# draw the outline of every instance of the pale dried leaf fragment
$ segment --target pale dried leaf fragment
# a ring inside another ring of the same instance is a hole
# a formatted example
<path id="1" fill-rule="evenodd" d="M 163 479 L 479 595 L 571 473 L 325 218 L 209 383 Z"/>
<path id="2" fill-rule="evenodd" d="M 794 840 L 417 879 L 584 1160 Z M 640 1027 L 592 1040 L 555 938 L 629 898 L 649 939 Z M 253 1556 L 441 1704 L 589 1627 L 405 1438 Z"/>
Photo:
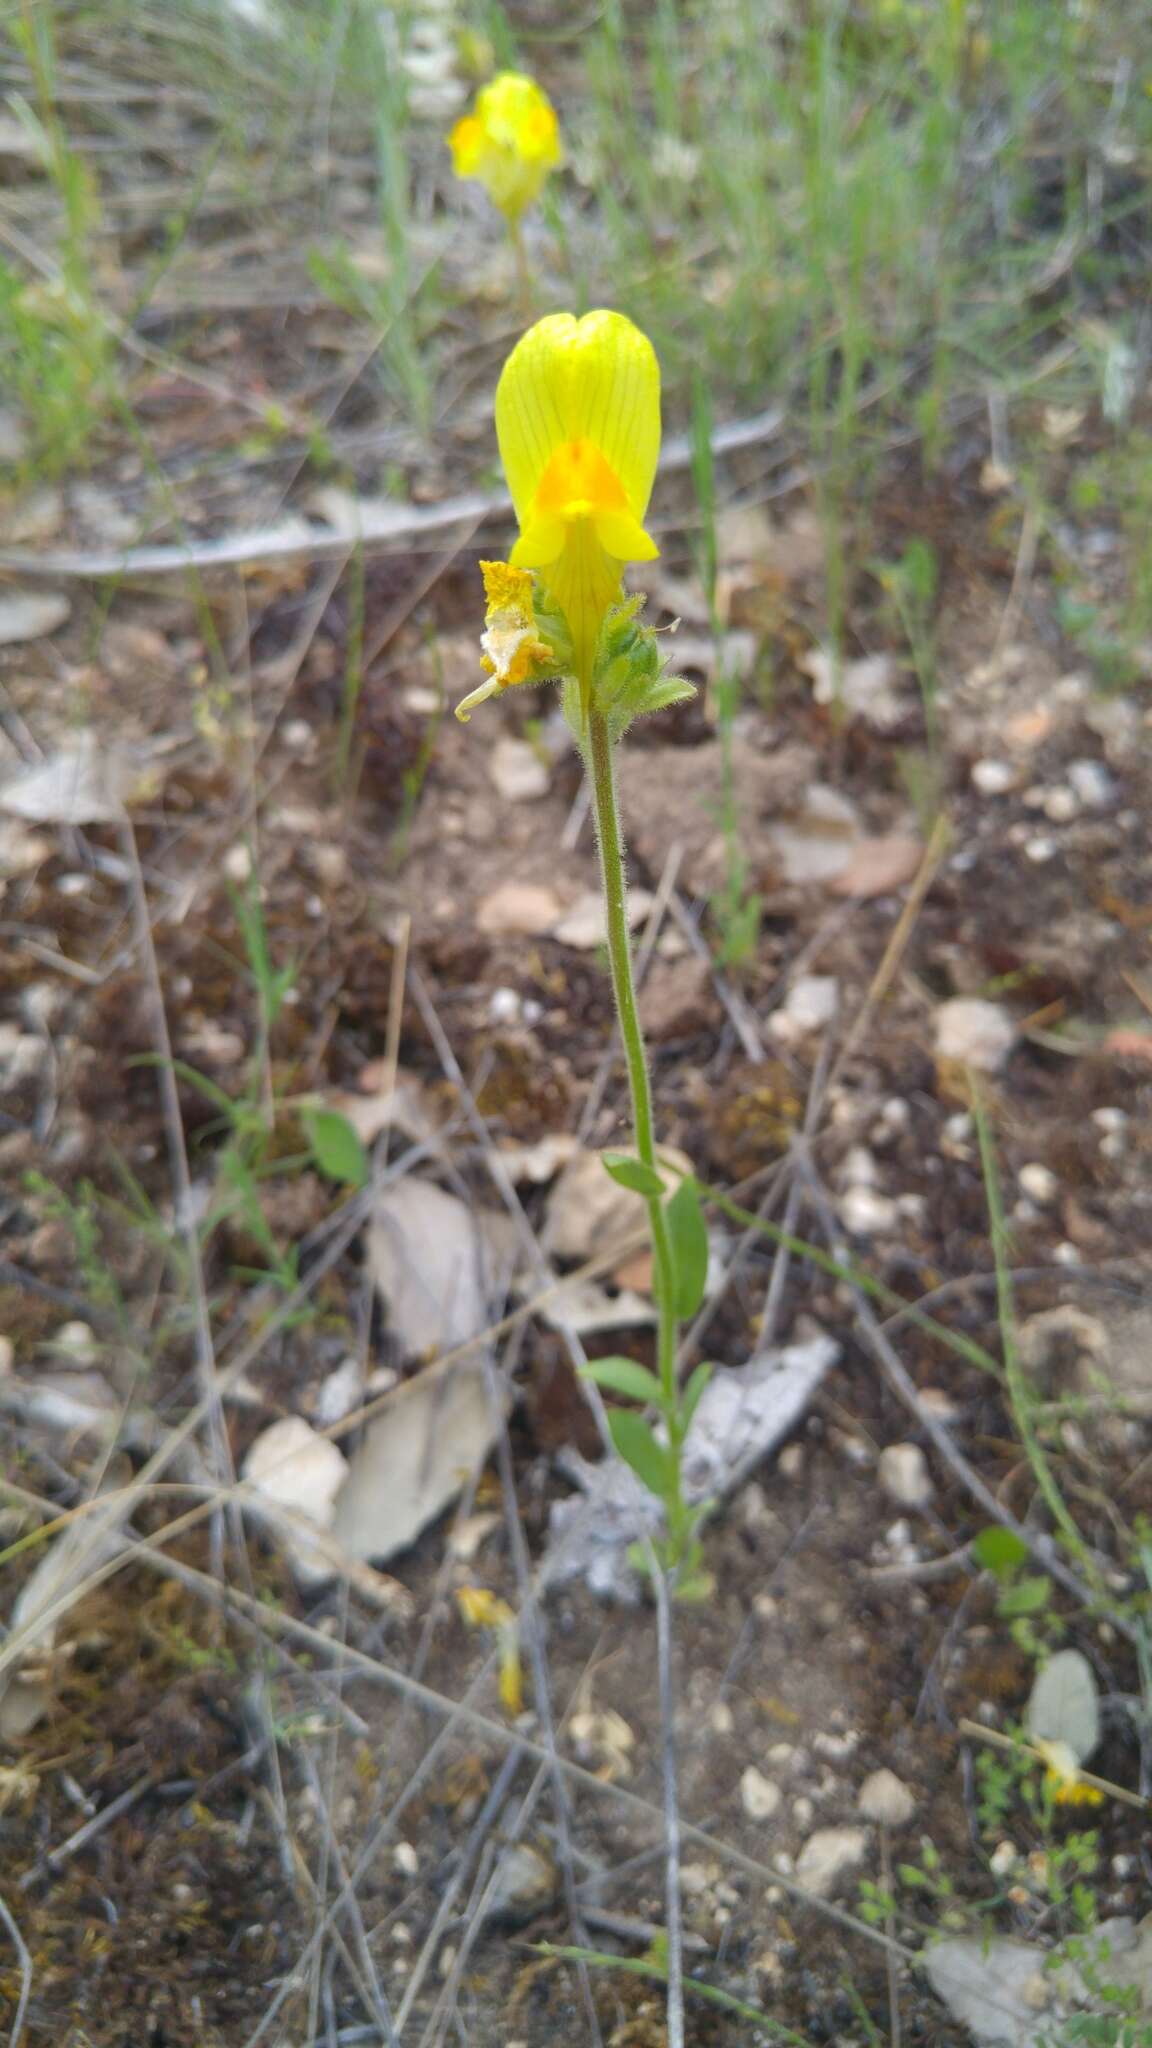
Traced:
<path id="1" fill-rule="evenodd" d="M 336 1503 L 334 1530 L 337 1541 L 352 1557 L 384 1562 L 411 1546 L 424 1529 L 446 1509 L 481 1468 L 495 1440 L 499 1419 L 496 1401 L 489 1397 L 486 1362 L 481 1359 L 432 1366 L 397 1386 L 373 1419 L 351 1460 L 349 1475 Z"/>
<path id="2" fill-rule="evenodd" d="M 48 636 L 64 624 L 70 615 L 71 607 L 69 600 L 61 594 L 48 592 L 0 594 L 0 645 L 28 643 Z"/>

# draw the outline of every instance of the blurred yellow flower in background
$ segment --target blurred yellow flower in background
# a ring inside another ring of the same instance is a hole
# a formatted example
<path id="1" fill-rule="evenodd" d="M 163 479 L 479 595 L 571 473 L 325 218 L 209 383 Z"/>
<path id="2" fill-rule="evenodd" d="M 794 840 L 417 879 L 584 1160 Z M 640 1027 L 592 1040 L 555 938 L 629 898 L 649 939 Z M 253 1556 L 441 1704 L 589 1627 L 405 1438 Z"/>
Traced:
<path id="1" fill-rule="evenodd" d="M 567 622 L 583 702 L 587 703 L 599 633 L 609 609 L 621 599 L 621 569 L 626 562 L 652 559 L 660 552 L 643 526 L 660 445 L 660 374 L 655 353 L 647 337 L 622 314 L 598 309 L 578 320 L 568 313 L 546 316 L 525 333 L 506 363 L 496 393 L 495 416 L 500 453 L 521 532 L 510 557 L 514 568 L 537 570 L 551 600 Z"/>
<path id="2" fill-rule="evenodd" d="M 1032 1747 L 1046 1764 L 1044 1784 L 1056 1803 L 1062 1805 L 1098 1805 L 1103 1803 L 1104 1793 L 1093 1785 L 1085 1783 L 1077 1757 L 1067 1742 L 1055 1739 L 1033 1738 Z"/>
<path id="3" fill-rule="evenodd" d="M 473 110 L 458 121 L 448 137 L 455 174 L 462 179 L 475 179 L 483 184 L 494 204 L 513 225 L 540 193 L 549 171 L 561 164 L 562 154 L 557 117 L 549 98 L 533 79 L 518 72 L 501 72 L 479 92 Z"/>

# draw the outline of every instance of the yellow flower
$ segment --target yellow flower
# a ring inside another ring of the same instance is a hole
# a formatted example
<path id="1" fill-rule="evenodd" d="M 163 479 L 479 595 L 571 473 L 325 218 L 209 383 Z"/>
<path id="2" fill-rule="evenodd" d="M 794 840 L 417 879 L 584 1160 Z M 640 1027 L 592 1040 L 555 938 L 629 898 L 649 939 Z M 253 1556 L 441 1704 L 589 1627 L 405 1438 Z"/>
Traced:
<path id="1" fill-rule="evenodd" d="M 660 437 L 660 372 L 650 341 L 625 316 L 600 309 L 578 320 L 566 313 L 544 317 L 524 335 L 505 364 L 496 393 L 495 417 L 499 447 L 521 532 L 510 557 L 514 567 L 536 569 L 569 628 L 583 703 L 587 706 L 598 637 L 607 612 L 620 598 L 620 573 L 625 562 L 652 559 L 660 552 L 642 525 L 657 465 Z"/>
<path id="2" fill-rule="evenodd" d="M 549 171 L 563 160 L 556 114 L 546 94 L 531 78 L 516 72 L 502 72 L 479 92 L 473 111 L 457 122 L 448 138 L 457 177 L 477 179 L 484 185 L 495 205 L 513 222 L 537 198 Z"/>
<path id="3" fill-rule="evenodd" d="M 457 706 L 456 716 L 467 723 L 475 706 L 506 688 L 519 683 L 532 683 L 554 678 L 559 670 L 554 649 L 539 636 L 533 603 L 533 579 L 530 573 L 501 562 L 480 562 L 486 600 L 486 631 L 481 635 L 482 665 L 490 679 L 471 693 Z"/>
<path id="4" fill-rule="evenodd" d="M 499 1697 L 506 1711 L 515 1718 L 523 1709 L 523 1682 L 516 1617 L 509 1604 L 483 1587 L 465 1586 L 457 1589 L 457 1601 L 463 1618 L 471 1626 L 490 1628 L 495 1632 L 500 1655 Z"/>
<path id="5" fill-rule="evenodd" d="M 1056 1803 L 1064 1805 L 1098 1805 L 1104 1802 L 1104 1794 L 1099 1789 L 1084 1782 L 1077 1758 L 1068 1742 L 1052 1739 L 1034 1738 L 1033 1746 L 1047 1766 L 1044 1782 Z"/>

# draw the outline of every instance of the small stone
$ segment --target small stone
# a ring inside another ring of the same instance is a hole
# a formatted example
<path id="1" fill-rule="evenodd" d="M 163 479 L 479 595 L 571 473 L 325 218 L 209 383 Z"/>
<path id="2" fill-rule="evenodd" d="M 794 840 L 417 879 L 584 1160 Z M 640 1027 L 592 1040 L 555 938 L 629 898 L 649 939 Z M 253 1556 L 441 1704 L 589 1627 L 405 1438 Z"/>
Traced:
<path id="1" fill-rule="evenodd" d="M 1068 784 L 1081 805 L 1086 809 L 1107 810 L 1115 804 L 1118 793 L 1117 784 L 1105 765 L 1096 759 L 1085 758 L 1072 761 L 1066 771 Z"/>
<path id="2" fill-rule="evenodd" d="M 505 734 L 497 739 L 488 754 L 488 772 L 499 795 L 507 802 L 535 801 L 547 794 L 550 786 L 549 768 L 528 742 Z"/>
<path id="3" fill-rule="evenodd" d="M 846 1230 L 857 1236 L 881 1235 L 891 1232 L 899 1221 L 899 1212 L 895 1201 L 867 1185 L 857 1184 L 849 1187 L 839 1203 L 839 1213 Z"/>
<path id="4" fill-rule="evenodd" d="M 640 1009 L 643 1028 L 650 1039 L 659 1042 L 690 1036 L 710 1028 L 718 1018 L 719 1004 L 714 988 L 710 961 L 691 954 L 673 961 L 657 960 L 651 968 L 640 995 Z"/>
<path id="5" fill-rule="evenodd" d="M 860 1735 L 858 1731 L 850 1729 L 843 1732 L 820 1731 L 814 1736 L 812 1745 L 816 1753 L 837 1764 L 847 1762 L 859 1747 Z M 832 1620 L 840 1618 L 838 1609 Z"/>
<path id="6" fill-rule="evenodd" d="M 841 1168 L 841 1178 L 844 1186 L 875 1186 L 878 1181 L 878 1165 L 873 1155 L 866 1147 L 857 1145 L 850 1148 Z"/>
<path id="7" fill-rule="evenodd" d="M 1079 1247 L 1068 1240 L 1063 1240 L 1054 1247 L 1052 1254 L 1054 1261 L 1065 1266 L 1078 1266 L 1081 1262 L 1081 1253 Z"/>
<path id="8" fill-rule="evenodd" d="M 785 1477 L 793 1480 L 799 1478 L 804 1469 L 804 1448 L 800 1443 L 789 1444 L 781 1453 L 778 1462 L 778 1468 Z"/>
<path id="9" fill-rule="evenodd" d="M 1002 1068 L 1017 1038 L 1016 1024 L 1004 1007 L 980 998 L 956 997 L 940 1005 L 935 1012 L 935 1040 L 938 1057 L 972 1066 L 982 1072 L 996 1073 Z"/>
<path id="10" fill-rule="evenodd" d="M 796 1878 L 802 1885 L 818 1897 L 828 1897 L 840 1879 L 863 1862 L 868 1846 L 868 1832 L 864 1827 L 839 1826 L 818 1829 L 803 1846 L 796 1863 Z"/>
<path id="11" fill-rule="evenodd" d="M 514 1844 L 505 1849 L 498 1862 L 489 1899 L 490 1917 L 516 1922 L 529 1920 L 553 1902 L 558 1886 L 558 1873 L 550 1858 L 528 1842 Z"/>
<path id="12" fill-rule="evenodd" d="M 972 784 L 979 794 L 987 796 L 998 796 L 1006 794 L 1017 786 L 1018 772 L 1009 762 L 987 757 L 974 763 L 971 772 Z"/>
<path id="13" fill-rule="evenodd" d="M 745 1814 L 752 1820 L 760 1822 L 773 1818 L 782 1803 L 782 1794 L 778 1786 L 768 1779 L 754 1765 L 749 1765 L 742 1774 L 740 1782 L 741 1801 Z"/>
<path id="14" fill-rule="evenodd" d="M 721 1737 L 726 1737 L 732 1734 L 734 1727 L 734 1717 L 731 1708 L 725 1700 L 716 1700 L 710 1708 L 708 1717 L 710 1730 Z"/>
<path id="15" fill-rule="evenodd" d="M 924 855 L 923 843 L 909 835 L 895 834 L 861 840 L 853 849 L 846 864 L 829 881 L 830 894 L 863 901 L 887 895 L 910 882 L 919 871 Z"/>
<path id="16" fill-rule="evenodd" d="M 561 916 L 561 904 L 551 890 L 539 885 L 510 881 L 500 885 L 481 901 L 476 916 L 477 927 L 488 936 L 539 936 L 549 931 Z"/>
<path id="17" fill-rule="evenodd" d="M 1072 789 L 1060 786 L 1050 791 L 1047 796 L 1043 808 L 1046 817 L 1053 823 L 1068 823 L 1078 816 L 1080 809 L 1080 802 Z"/>
<path id="18" fill-rule="evenodd" d="M 488 1013 L 490 1023 L 497 1026 L 509 1026 L 520 1022 L 522 1006 L 520 995 L 516 990 L 508 987 L 496 987 L 489 996 Z"/>
<path id="19" fill-rule="evenodd" d="M 801 1794 L 793 1800 L 791 1810 L 795 1823 L 802 1828 L 810 1826 L 815 1812 L 813 1801 L 805 1795 Z"/>
<path id="20" fill-rule="evenodd" d="M 1042 1163 L 1034 1162 L 1021 1167 L 1018 1177 L 1020 1188 L 1029 1200 L 1043 1207 L 1049 1205 L 1055 1201 L 1059 1192 L 1059 1180 L 1055 1173 Z"/>
<path id="21" fill-rule="evenodd" d="M 961 1412 L 951 1397 L 943 1389 L 928 1387 L 920 1390 L 919 1396 L 920 1406 L 924 1414 L 946 1427 L 954 1425 L 961 1419 Z"/>
<path id="22" fill-rule="evenodd" d="M 1027 840 L 1024 845 L 1025 857 L 1034 864 L 1039 865 L 1046 864 L 1054 858 L 1058 851 L 1057 843 L 1049 837 L 1041 835 Z"/>
<path id="23" fill-rule="evenodd" d="M 409 1841 L 400 1841 L 394 1846 L 392 1857 L 393 1865 L 399 1873 L 408 1877 L 415 1877 L 418 1871 L 418 1855 L 414 1846 Z"/>
<path id="24" fill-rule="evenodd" d="M 5 593 L 0 599 L 0 645 L 24 643 L 42 638 L 56 631 L 70 616 L 71 603 L 64 595 L 36 591 L 28 593 Z"/>
<path id="25" fill-rule="evenodd" d="M 857 1800 L 858 1809 L 865 1818 L 892 1827 L 904 1827 L 912 1818 L 916 1809 L 916 1799 L 910 1789 L 890 1769 L 882 1768 L 870 1774 L 863 1782 Z"/>
<path id="26" fill-rule="evenodd" d="M 576 900 L 555 925 L 553 935 L 557 941 L 575 950 L 593 951 L 607 943 L 606 915 L 602 895 L 590 890 Z M 629 928 L 634 928 L 646 919 L 656 898 L 650 892 L 641 888 L 632 888 L 627 894 L 627 913 Z"/>
<path id="27" fill-rule="evenodd" d="M 315 1421 L 322 1428 L 326 1428 L 342 1420 L 361 1402 L 364 1388 L 364 1375 L 361 1362 L 355 1355 L 349 1355 L 330 1373 L 317 1390 L 312 1409 Z"/>
<path id="28" fill-rule="evenodd" d="M 839 985 L 835 976 L 800 976 L 791 987 L 782 1005 L 768 1018 L 768 1028 L 774 1037 L 789 1044 L 824 1029 L 835 1019 L 839 1003 Z"/>
<path id="29" fill-rule="evenodd" d="M 290 721 L 283 727 L 281 735 L 284 744 L 290 751 L 300 754 L 308 754 L 315 746 L 315 732 L 306 719 L 298 718 Z"/>
<path id="30" fill-rule="evenodd" d="M 924 1452 L 914 1443 L 902 1443 L 884 1448 L 878 1462 L 878 1475 L 885 1491 L 900 1507 L 923 1508 L 931 1500 L 934 1488 Z"/>
<path id="31" fill-rule="evenodd" d="M 90 1366 L 96 1363 L 98 1349 L 92 1328 L 85 1321 L 75 1320 L 66 1323 L 59 1328 L 51 1341 L 52 1347 L 56 1354 L 79 1366 Z"/>
<path id="32" fill-rule="evenodd" d="M 941 1150 L 944 1156 L 964 1161 L 971 1157 L 972 1142 L 974 1135 L 974 1124 L 970 1113 L 961 1111 L 953 1114 L 947 1118 L 941 1128 Z"/>
<path id="33" fill-rule="evenodd" d="M 226 877 L 234 883 L 242 884 L 248 880 L 252 872 L 253 863 L 251 849 L 245 843 L 239 843 L 229 848 L 224 857 L 223 868 Z"/>

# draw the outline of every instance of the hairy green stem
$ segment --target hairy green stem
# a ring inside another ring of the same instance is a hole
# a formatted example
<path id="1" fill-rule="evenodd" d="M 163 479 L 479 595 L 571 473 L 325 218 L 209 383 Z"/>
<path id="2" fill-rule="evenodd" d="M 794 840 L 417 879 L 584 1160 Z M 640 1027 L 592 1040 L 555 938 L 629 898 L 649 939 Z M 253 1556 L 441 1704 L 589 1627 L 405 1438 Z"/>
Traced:
<path id="1" fill-rule="evenodd" d="M 607 940 L 613 987 L 629 1079 L 637 1156 L 647 1166 L 657 1171 L 651 1089 L 635 991 L 628 931 L 624 858 L 609 727 L 605 715 L 592 706 L 588 718 L 588 759 L 606 910 Z M 658 1367 L 670 1428 L 677 1403 L 676 1352 L 672 1249 L 662 1201 L 654 1197 L 647 1203 L 655 1257 L 658 1318 Z"/>

